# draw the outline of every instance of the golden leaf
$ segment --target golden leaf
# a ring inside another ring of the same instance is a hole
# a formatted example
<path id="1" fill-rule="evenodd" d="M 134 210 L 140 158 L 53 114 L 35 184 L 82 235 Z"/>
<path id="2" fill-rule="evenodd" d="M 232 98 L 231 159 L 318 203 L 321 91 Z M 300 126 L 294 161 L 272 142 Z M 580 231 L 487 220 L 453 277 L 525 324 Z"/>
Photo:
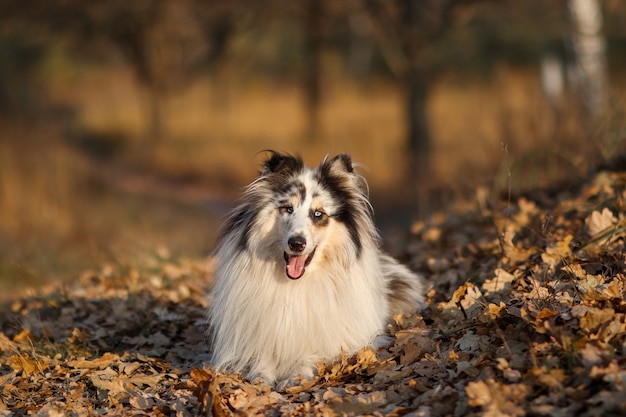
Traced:
<path id="1" fill-rule="evenodd" d="M 487 307 L 487 312 L 488 316 L 492 319 L 496 319 L 500 314 L 502 310 L 506 309 L 506 305 L 501 301 L 500 301 L 499 305 L 497 305 L 493 303 L 489 303 Z"/>
<path id="2" fill-rule="evenodd" d="M 29 329 L 23 329 L 23 330 L 18 333 L 18 334 L 14 336 L 13 341 L 16 342 L 22 342 L 24 341 L 29 342 L 35 339 L 35 338 Z"/>
<path id="3" fill-rule="evenodd" d="M 469 405 L 476 407 L 488 405 L 492 400 L 491 392 L 489 387 L 486 382 L 482 381 L 475 381 L 477 382 L 470 381 L 465 389 L 467 395 L 469 399 L 468 401 Z"/>
<path id="4" fill-rule="evenodd" d="M 514 227 L 509 224 L 503 234 L 503 248 L 505 257 L 512 263 L 522 262 L 527 261 L 530 255 L 534 253 L 535 250 L 532 248 L 523 248 L 518 242 L 517 244 L 513 242 L 515 236 Z"/>
<path id="5" fill-rule="evenodd" d="M 17 353 L 9 358 L 8 362 L 12 369 L 17 372 L 22 371 L 24 375 L 29 376 L 33 374 L 38 372 L 42 372 L 47 369 L 47 365 L 45 361 L 41 359 L 35 360 L 23 354 Z"/>
<path id="6" fill-rule="evenodd" d="M 559 313 L 557 311 L 546 308 L 543 308 L 542 310 L 537 313 L 536 319 L 539 320 L 544 320 L 552 318 L 558 316 Z"/>
<path id="7" fill-rule="evenodd" d="M 615 313 L 613 309 L 609 308 L 603 309 L 594 308 L 590 308 L 588 312 L 584 316 L 579 319 L 579 324 L 582 329 L 592 331 L 602 324 L 610 320 L 614 317 Z"/>
<path id="8" fill-rule="evenodd" d="M 120 357 L 115 353 L 105 352 L 102 357 L 92 360 L 80 359 L 66 362 L 68 366 L 78 369 L 104 369 L 115 363 L 120 362 Z"/>
<path id="9" fill-rule="evenodd" d="M 546 248 L 545 253 L 542 253 L 541 256 L 542 261 L 547 264 L 553 269 L 559 262 L 571 255 L 571 250 L 570 245 L 573 238 L 573 234 L 569 234 L 560 241 L 556 243 L 556 245 Z"/>

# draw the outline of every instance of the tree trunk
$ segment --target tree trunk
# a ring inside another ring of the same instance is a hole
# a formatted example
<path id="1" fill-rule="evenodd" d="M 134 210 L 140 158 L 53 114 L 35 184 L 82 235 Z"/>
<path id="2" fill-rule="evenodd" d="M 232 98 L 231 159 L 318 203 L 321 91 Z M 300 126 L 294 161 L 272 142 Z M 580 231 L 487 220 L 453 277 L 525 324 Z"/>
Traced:
<path id="1" fill-rule="evenodd" d="M 306 56 L 306 63 L 304 80 L 305 98 L 305 102 L 307 113 L 307 121 L 308 125 L 306 134 L 309 140 L 314 140 L 317 135 L 319 123 L 319 110 L 321 94 L 321 62 L 322 40 L 321 28 L 322 10 L 322 4 L 321 0 L 308 0 L 307 4 L 305 28 Z"/>
<path id="2" fill-rule="evenodd" d="M 605 39 L 602 33 L 602 27 L 603 21 L 601 7 L 598 0 L 568 0 L 572 30 L 571 36 L 573 49 L 576 61 L 576 80 L 582 97 L 583 107 L 588 116 L 593 120 L 598 118 L 606 108 L 606 86 L 607 82 L 606 63 L 606 52 Z"/>
<path id="3" fill-rule="evenodd" d="M 427 113 L 428 87 L 427 83 L 428 77 L 424 66 L 422 53 L 425 45 L 424 36 L 420 32 L 422 21 L 423 6 L 416 0 L 403 0 L 402 4 L 403 10 L 403 18 L 404 48 L 407 58 L 407 64 L 405 69 L 404 84 L 406 91 L 406 114 L 407 136 L 406 141 L 409 154 L 410 178 L 418 196 L 423 195 L 428 187 L 427 180 L 431 170 L 430 160 L 431 156 L 431 138 Z"/>
<path id="4" fill-rule="evenodd" d="M 405 84 L 406 91 L 407 142 L 410 158 L 410 171 L 412 179 L 416 184 L 420 184 L 424 182 L 430 172 L 430 155 L 432 146 L 427 113 L 427 106 L 428 92 L 427 83 L 424 76 L 418 70 L 411 68 L 408 72 Z"/>
<path id="5" fill-rule="evenodd" d="M 163 113 L 162 109 L 163 103 L 163 97 L 156 85 L 147 85 L 145 86 L 148 91 L 148 133 L 147 131 L 148 141 L 152 144 L 156 144 L 161 142 L 165 136 L 163 120 Z"/>

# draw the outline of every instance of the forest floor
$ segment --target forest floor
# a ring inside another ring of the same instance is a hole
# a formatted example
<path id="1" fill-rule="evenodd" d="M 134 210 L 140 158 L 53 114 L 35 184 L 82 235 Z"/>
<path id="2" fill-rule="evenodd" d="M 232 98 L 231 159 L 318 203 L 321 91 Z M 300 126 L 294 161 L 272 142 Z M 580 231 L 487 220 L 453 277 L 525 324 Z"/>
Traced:
<path id="1" fill-rule="evenodd" d="M 395 317 L 388 329 L 392 344 L 376 352 L 368 348 L 332 363 L 318 365 L 319 377 L 281 391 L 231 375 L 217 374 L 208 367 L 204 317 L 209 300 L 212 266 L 211 259 L 175 259 L 157 256 L 143 267 L 104 267 L 84 272 L 76 282 L 51 285 L 4 305 L 0 314 L 0 415 L 24 415 L 214 415 L 219 416 L 257 414 L 273 415 L 552 416 L 609 416 L 626 415 L 626 216 L 626 172 L 601 171 L 573 186 L 533 192 L 524 197 L 496 202 L 481 200 L 471 211 L 442 213 L 414 225 L 399 257 L 425 276 L 430 284 L 427 309 L 419 314 Z"/>

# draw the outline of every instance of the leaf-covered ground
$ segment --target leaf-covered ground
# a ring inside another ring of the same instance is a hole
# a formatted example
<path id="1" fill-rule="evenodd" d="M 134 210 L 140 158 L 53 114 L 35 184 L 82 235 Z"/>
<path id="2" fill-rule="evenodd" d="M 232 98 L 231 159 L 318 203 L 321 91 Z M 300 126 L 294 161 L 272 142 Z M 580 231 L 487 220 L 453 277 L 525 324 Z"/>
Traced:
<path id="1" fill-rule="evenodd" d="M 320 366 L 317 379 L 280 391 L 248 382 L 235 375 L 216 374 L 205 365 L 208 349 L 204 337 L 204 318 L 211 278 L 211 260 L 158 260 L 144 268 L 109 268 L 86 273 L 72 286 L 54 286 L 4 307 L 0 316 L 0 415 L 248 415 L 412 415 L 609 416 L 626 414 L 626 254 L 624 249 L 626 233 L 626 173 L 601 172 L 579 186 L 557 192 L 538 192 L 515 201 L 495 203 L 480 200 L 475 211 L 442 214 L 413 227 L 404 259 L 427 277 L 432 286 L 428 294 L 430 308 L 418 315 L 397 318 L 388 328 L 392 344 L 377 352 L 364 348 L 358 355 Z"/>

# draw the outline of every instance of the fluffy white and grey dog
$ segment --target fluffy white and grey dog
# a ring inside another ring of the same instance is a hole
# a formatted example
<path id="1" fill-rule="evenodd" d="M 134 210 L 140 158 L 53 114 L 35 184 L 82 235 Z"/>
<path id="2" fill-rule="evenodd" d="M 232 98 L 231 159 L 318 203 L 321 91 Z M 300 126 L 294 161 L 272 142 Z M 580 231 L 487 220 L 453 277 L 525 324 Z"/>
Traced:
<path id="1" fill-rule="evenodd" d="M 394 314 L 414 312 L 423 306 L 423 283 L 421 278 L 380 250 L 379 237 L 373 222 L 373 211 L 367 196 L 365 181 L 356 171 L 349 155 L 343 154 L 323 161 L 314 169 L 305 166 L 301 158 L 270 151 L 260 176 L 246 188 L 241 205 L 234 210 L 226 222 L 216 250 L 213 298 L 208 318 L 212 347 L 212 362 L 218 371 L 243 373 L 246 377 L 270 383 L 281 382 L 298 375 L 306 379 L 313 376 L 316 363 L 337 358 L 342 352 L 353 353 L 383 334 L 387 320 Z"/>

